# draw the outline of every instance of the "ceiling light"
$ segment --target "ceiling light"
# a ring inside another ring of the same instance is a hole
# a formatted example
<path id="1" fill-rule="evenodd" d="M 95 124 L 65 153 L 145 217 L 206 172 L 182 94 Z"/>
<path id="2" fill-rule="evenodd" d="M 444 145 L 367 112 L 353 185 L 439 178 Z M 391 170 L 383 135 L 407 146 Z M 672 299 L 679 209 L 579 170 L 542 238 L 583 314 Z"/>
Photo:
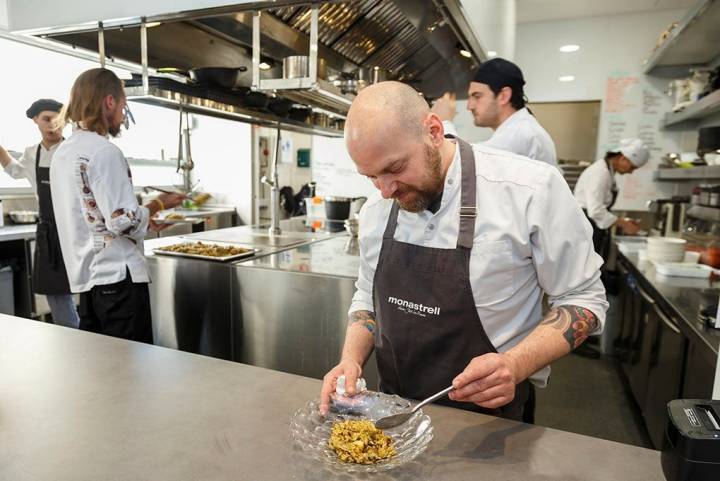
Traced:
<path id="1" fill-rule="evenodd" d="M 486 52 L 489 58 L 494 57 L 498 55 L 498 53 L 496 51 L 490 50 Z"/>
<path id="2" fill-rule="evenodd" d="M 161 22 L 157 21 L 153 22 L 149 22 L 145 24 L 146 28 L 150 28 L 155 27 L 161 25 Z"/>
<path id="3" fill-rule="evenodd" d="M 558 80 L 562 82 L 571 82 L 575 80 L 575 76 L 571 75 L 565 75 L 559 77 Z"/>
<path id="4" fill-rule="evenodd" d="M 559 51 L 563 53 L 569 53 L 578 51 L 580 48 L 580 46 L 575 44 L 566 44 L 568 45 L 564 45 L 559 48 Z"/>
<path id="5" fill-rule="evenodd" d="M 459 52 L 462 56 L 467 58 L 471 58 L 472 56 L 471 52 L 468 52 L 470 51 L 464 49 L 460 49 Z"/>
<path id="6" fill-rule="evenodd" d="M 260 70 L 267 70 L 271 69 L 271 67 L 268 63 L 264 62 L 261 62 L 258 66 Z"/>

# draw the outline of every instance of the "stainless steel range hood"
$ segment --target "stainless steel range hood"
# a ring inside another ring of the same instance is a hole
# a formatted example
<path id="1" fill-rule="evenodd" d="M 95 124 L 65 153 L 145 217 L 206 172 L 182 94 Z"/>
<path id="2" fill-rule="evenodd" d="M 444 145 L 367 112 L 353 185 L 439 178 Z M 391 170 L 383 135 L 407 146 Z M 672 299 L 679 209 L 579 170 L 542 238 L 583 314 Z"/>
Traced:
<path id="1" fill-rule="evenodd" d="M 330 68 L 347 73 L 363 68 L 379 67 L 389 72 L 389 78 L 409 83 L 429 98 L 437 97 L 447 90 L 463 96 L 474 67 L 487 58 L 458 0 L 347 0 L 318 2 L 318 56 L 324 59 Z M 312 8 L 308 3 L 286 1 L 282 2 L 256 2 L 214 9 L 155 15 L 145 18 L 145 22 L 162 22 L 158 26 L 147 29 L 147 63 L 150 68 L 171 67 L 186 69 L 207 66 L 252 66 L 253 24 L 254 12 L 266 6 L 259 18 L 262 61 L 280 63 L 285 56 L 308 53 L 310 43 Z M 126 20 L 100 19 L 106 25 L 103 30 L 104 52 L 108 57 L 141 63 L 140 17 Z M 65 26 L 44 31 L 42 35 L 70 45 L 98 51 L 98 29 L 86 26 L 73 30 Z M 323 99 L 312 95 L 297 95 L 279 90 L 277 94 L 342 114 L 343 98 L 331 106 L 323 104 Z M 272 121 L 272 116 L 264 115 L 263 124 Z M 151 101 L 152 95 L 144 95 L 144 101 Z"/>

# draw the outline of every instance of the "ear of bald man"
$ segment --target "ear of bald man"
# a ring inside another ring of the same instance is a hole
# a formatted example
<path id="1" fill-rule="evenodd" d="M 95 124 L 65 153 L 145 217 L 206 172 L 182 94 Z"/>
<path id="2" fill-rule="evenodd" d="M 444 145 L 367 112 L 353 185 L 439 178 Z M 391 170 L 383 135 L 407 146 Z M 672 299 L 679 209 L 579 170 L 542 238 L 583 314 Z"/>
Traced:
<path id="1" fill-rule="evenodd" d="M 449 121 L 453 120 L 456 114 L 456 94 L 454 93 L 446 92 L 443 96 L 437 99 L 433 104 L 431 110 L 434 113 L 443 121 Z"/>

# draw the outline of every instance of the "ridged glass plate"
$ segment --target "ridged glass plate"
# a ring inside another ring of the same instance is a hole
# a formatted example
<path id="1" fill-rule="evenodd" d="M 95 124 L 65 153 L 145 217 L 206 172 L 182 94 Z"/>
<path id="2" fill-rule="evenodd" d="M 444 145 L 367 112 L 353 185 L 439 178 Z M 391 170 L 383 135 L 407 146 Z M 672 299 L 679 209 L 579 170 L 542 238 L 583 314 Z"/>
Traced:
<path id="1" fill-rule="evenodd" d="M 339 473 L 358 472 L 377 472 L 396 468 L 414 459 L 426 449 L 433 436 L 433 429 L 430 418 L 420 410 L 405 424 L 383 431 L 392 437 L 397 454 L 376 464 L 366 465 L 342 462 L 328 443 L 333 422 L 354 419 L 367 419 L 374 421 L 385 416 L 403 412 L 411 407 L 409 402 L 397 396 L 367 391 L 352 398 L 336 398 L 326 418 L 320 415 L 317 401 L 310 401 L 293 415 L 290 425 L 291 435 L 295 443 L 306 456 L 323 462 L 334 471 Z"/>

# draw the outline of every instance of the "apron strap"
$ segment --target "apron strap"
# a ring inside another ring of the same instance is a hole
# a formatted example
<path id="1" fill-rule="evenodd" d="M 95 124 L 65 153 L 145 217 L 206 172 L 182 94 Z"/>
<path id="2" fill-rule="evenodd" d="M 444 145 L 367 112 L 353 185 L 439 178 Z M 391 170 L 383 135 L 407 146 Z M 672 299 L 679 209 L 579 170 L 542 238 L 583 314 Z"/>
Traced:
<path id="1" fill-rule="evenodd" d="M 475 222 L 477 209 L 475 160 L 474 153 L 470 144 L 460 138 L 456 138 L 460 149 L 461 165 L 461 192 L 460 221 L 457 247 L 472 248 L 475 231 Z"/>
<path id="2" fill-rule="evenodd" d="M 42 144 L 40 143 L 37 148 L 35 161 L 36 163 L 35 168 L 36 178 L 36 180 L 39 174 L 39 167 L 41 152 L 41 148 Z"/>
<path id="3" fill-rule="evenodd" d="M 393 203 L 386 227 L 383 236 L 383 240 L 393 240 L 395 231 L 397 226 L 397 220 L 399 213 L 399 204 L 397 201 L 393 201 Z"/>

